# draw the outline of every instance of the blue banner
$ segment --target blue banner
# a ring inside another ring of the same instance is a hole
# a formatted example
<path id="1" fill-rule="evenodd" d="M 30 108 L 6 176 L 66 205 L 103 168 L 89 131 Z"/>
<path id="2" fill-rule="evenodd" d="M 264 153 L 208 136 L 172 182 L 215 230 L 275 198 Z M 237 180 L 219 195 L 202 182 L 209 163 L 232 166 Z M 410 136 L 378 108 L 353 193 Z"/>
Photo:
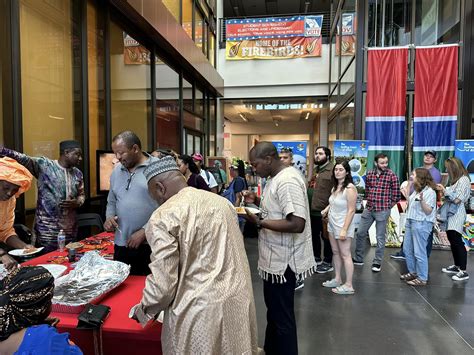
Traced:
<path id="1" fill-rule="evenodd" d="M 474 183 L 474 140 L 455 140 L 455 151 L 454 155 L 461 160 L 468 171 L 472 183 Z"/>
<path id="2" fill-rule="evenodd" d="M 306 176 L 307 151 L 307 141 L 272 141 L 279 154 L 283 148 L 289 150 L 293 153 L 293 166 L 302 172 Z"/>
<path id="3" fill-rule="evenodd" d="M 351 168 L 351 173 L 353 180 L 353 182 L 357 189 L 359 194 L 363 195 L 365 192 L 365 178 L 367 169 L 368 147 L 368 140 L 338 140 L 334 142 L 334 151 L 333 155 L 336 161 L 343 159 L 347 160 Z"/>

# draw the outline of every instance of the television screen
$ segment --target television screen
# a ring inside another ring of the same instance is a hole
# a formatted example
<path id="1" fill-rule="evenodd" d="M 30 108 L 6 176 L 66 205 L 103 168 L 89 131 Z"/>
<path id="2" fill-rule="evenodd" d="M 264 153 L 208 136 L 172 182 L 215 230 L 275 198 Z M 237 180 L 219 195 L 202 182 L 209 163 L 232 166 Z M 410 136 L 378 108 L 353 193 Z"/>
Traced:
<path id="1" fill-rule="evenodd" d="M 115 155 L 112 151 L 96 150 L 97 174 L 97 193 L 99 194 L 108 192 L 110 188 L 110 177 L 115 166 L 118 161 L 115 156 Z"/>

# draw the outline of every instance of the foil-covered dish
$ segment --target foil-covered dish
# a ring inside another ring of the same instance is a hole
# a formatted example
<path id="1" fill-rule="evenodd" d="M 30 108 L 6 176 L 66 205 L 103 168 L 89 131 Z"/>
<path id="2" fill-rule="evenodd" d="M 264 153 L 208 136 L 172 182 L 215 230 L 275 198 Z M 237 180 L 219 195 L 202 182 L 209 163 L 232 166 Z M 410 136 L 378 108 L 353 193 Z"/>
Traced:
<path id="1" fill-rule="evenodd" d="M 99 255 L 99 251 L 91 251 L 86 253 L 76 265 L 75 269 L 66 275 L 56 279 L 53 300 L 53 311 L 69 313 L 80 313 L 87 304 L 97 300 L 116 287 L 120 285 L 128 276 L 130 271 L 130 266 L 122 262 L 107 260 Z"/>

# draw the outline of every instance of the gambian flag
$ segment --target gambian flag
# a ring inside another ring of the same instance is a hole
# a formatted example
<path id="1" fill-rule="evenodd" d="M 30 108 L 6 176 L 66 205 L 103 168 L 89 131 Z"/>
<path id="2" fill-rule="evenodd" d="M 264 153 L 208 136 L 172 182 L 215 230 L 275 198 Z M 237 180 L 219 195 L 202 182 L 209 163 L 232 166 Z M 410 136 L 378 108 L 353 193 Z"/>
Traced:
<path id="1" fill-rule="evenodd" d="M 400 178 L 404 168 L 405 152 L 405 131 L 406 97 L 407 66 L 408 48 L 369 48 L 368 55 L 368 65 L 367 84 L 365 137 L 369 142 L 369 152 L 367 165 L 368 169 L 373 167 L 374 156 L 379 153 L 385 153 L 390 159 L 389 166 Z"/>
<path id="2" fill-rule="evenodd" d="M 413 167 L 423 166 L 423 156 L 425 151 L 434 149 L 437 153 L 437 166 L 444 172 L 444 162 L 448 157 L 453 155 L 456 135 L 458 104 L 458 45 L 447 45 L 449 46 L 416 47 L 415 70 L 415 90 L 413 136 Z"/>

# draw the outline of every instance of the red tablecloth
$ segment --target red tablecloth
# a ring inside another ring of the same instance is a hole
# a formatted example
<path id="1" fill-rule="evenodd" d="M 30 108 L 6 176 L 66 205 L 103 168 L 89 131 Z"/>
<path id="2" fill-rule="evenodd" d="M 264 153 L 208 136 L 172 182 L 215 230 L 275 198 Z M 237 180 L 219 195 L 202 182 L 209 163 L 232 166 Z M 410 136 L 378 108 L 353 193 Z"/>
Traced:
<path id="1" fill-rule="evenodd" d="M 129 311 L 131 307 L 140 301 L 145 282 L 145 277 L 141 276 L 129 276 L 123 283 L 100 300 L 100 303 L 111 307 L 111 311 L 102 328 L 102 338 L 104 354 L 162 354 L 161 349 L 161 324 L 154 323 L 144 329 L 135 321 L 128 318 Z M 51 316 L 61 319 L 57 327 L 60 332 L 66 331 L 70 333 L 72 341 L 80 347 L 84 354 L 94 354 L 93 331 L 76 329 L 77 323 L 77 314 L 58 313 L 52 312 Z M 46 264 L 52 256 L 61 255 L 67 255 L 66 251 L 62 253 L 55 251 L 30 260 L 24 263 L 24 265 L 31 265 Z M 113 250 L 113 246 L 110 246 L 109 252 Z M 104 233 L 100 235 L 113 235 Z"/>

